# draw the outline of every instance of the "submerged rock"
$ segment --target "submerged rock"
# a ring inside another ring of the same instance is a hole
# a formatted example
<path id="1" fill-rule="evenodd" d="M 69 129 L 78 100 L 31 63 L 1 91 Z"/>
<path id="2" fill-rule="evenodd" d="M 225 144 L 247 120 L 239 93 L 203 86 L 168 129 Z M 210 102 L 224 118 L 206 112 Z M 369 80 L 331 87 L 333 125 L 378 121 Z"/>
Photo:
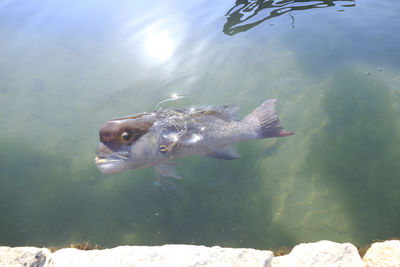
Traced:
<path id="1" fill-rule="evenodd" d="M 111 249 L 84 251 L 70 248 L 58 250 L 49 257 L 47 267 L 74 266 L 169 266 L 173 267 L 188 266 L 251 266 L 269 267 L 273 256 L 272 251 L 263 251 L 252 249 L 242 249 L 214 247 L 197 246 L 191 245 L 166 245 L 162 246 L 122 246 Z"/>
<path id="2" fill-rule="evenodd" d="M 7 247 L 0 247 L 0 266 L 13 266 L 40 267 L 44 266 L 47 258 L 50 254 L 49 250 L 45 248 L 27 247 L 13 247 L 15 248 Z"/>
<path id="3" fill-rule="evenodd" d="M 400 266 L 400 240 L 392 240 L 388 241 L 380 242 L 373 243 L 364 256 L 363 259 L 364 262 L 367 267 L 377 267 Z"/>
<path id="4" fill-rule="evenodd" d="M 301 267 L 322 266 L 337 267 L 341 266 L 361 267 L 365 266 L 359 255 L 356 247 L 349 243 L 345 243 L 341 244 L 330 241 L 321 241 L 314 243 L 306 243 L 295 246 L 289 254 L 284 256 L 274 257 L 272 261 L 272 267 Z"/>

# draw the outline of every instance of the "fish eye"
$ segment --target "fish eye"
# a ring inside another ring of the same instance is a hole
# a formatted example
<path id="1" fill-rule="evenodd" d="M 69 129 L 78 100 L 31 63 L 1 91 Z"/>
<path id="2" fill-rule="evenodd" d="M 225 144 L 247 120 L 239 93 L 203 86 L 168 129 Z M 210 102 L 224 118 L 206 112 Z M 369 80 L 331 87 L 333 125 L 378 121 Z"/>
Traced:
<path id="1" fill-rule="evenodd" d="M 121 139 L 125 142 L 129 142 L 131 140 L 132 136 L 129 132 L 123 132 L 121 136 Z"/>

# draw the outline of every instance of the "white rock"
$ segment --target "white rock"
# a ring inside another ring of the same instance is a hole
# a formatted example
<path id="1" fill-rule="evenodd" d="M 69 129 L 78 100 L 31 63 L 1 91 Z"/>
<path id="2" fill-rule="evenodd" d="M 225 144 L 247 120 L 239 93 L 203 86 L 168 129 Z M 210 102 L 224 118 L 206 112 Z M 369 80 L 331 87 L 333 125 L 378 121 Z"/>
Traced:
<path id="1" fill-rule="evenodd" d="M 70 267 L 77 266 L 157 266 L 170 266 L 176 267 L 183 266 L 187 267 L 192 266 L 252 266 L 269 267 L 273 256 L 272 252 L 268 251 L 262 251 L 251 249 L 245 249 L 223 248 L 217 246 L 213 247 L 186 245 L 166 245 L 162 246 L 123 246 L 110 249 L 84 251 L 70 248 L 58 250 L 49 257 L 48 267 L 57 267 L 66 266 Z"/>
<path id="2" fill-rule="evenodd" d="M 272 267 L 315 267 L 319 266 L 328 267 L 366 267 L 359 255 L 356 247 L 349 243 L 342 244 L 329 241 L 318 241 L 320 242 L 302 244 L 295 246 L 290 253 L 290 254 L 273 258 L 272 263 Z"/>
<path id="3" fill-rule="evenodd" d="M 373 243 L 364 256 L 363 260 L 367 267 L 400 267 L 400 240 L 391 240 L 389 241 L 379 242 Z"/>
<path id="4" fill-rule="evenodd" d="M 23 266 L 36 267 L 40 267 L 44 266 L 47 256 L 50 255 L 50 251 L 46 248 L 24 247 L 16 247 L 12 248 L 3 246 L 4 247 L 0 247 L 0 267 L 7 266 Z"/>

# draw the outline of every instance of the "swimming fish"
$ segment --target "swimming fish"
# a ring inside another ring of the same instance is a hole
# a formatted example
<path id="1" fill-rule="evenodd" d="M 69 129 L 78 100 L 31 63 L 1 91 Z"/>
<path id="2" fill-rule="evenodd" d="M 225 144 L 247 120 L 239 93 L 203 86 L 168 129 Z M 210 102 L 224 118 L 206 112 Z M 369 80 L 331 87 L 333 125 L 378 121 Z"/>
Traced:
<path id="1" fill-rule="evenodd" d="M 240 158 L 239 154 L 229 144 L 247 140 L 254 140 L 266 138 L 292 136 L 293 132 L 285 131 L 281 125 L 275 109 L 276 99 L 268 99 L 251 113 L 241 120 L 236 119 L 239 106 L 221 106 L 199 107 L 173 110 L 169 109 L 140 114 L 135 116 L 113 119 L 104 123 L 99 130 L 100 142 L 97 147 L 95 163 L 102 174 L 114 174 L 129 169 L 138 169 L 156 166 L 157 184 L 166 185 L 166 181 L 162 178 L 167 176 L 181 178 L 175 171 L 172 165 L 168 163 L 172 160 L 197 154 L 219 159 L 230 160 Z"/>

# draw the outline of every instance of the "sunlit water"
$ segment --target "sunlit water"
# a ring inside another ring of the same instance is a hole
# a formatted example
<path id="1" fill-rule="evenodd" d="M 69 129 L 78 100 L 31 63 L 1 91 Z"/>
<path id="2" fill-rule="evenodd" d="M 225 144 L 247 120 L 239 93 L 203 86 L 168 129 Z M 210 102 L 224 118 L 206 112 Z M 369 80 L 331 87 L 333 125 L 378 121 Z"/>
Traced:
<path id="1" fill-rule="evenodd" d="M 169 243 L 199 244 L 268 249 L 324 239 L 363 245 L 373 240 L 399 237 L 400 230 L 400 1 L 266 1 L 262 3 L 254 1 L 135 1 L 104 2 L 96 1 L 6 1 L 0 3 L 0 245 L 56 246 L 88 241 L 107 247 L 118 245 L 155 245 Z M 236 145 L 242 159 L 225 161 L 195 156 L 177 161 L 177 171 L 184 179 L 174 181 L 177 189 L 170 195 L 154 184 L 154 169 L 134 170 L 111 176 L 101 175 L 93 163 L 100 125 L 108 119 L 152 110 L 156 108 L 238 104 L 243 117 L 265 100 L 276 97 L 278 113 L 285 128 L 296 133 L 293 137 L 244 142 Z"/>

